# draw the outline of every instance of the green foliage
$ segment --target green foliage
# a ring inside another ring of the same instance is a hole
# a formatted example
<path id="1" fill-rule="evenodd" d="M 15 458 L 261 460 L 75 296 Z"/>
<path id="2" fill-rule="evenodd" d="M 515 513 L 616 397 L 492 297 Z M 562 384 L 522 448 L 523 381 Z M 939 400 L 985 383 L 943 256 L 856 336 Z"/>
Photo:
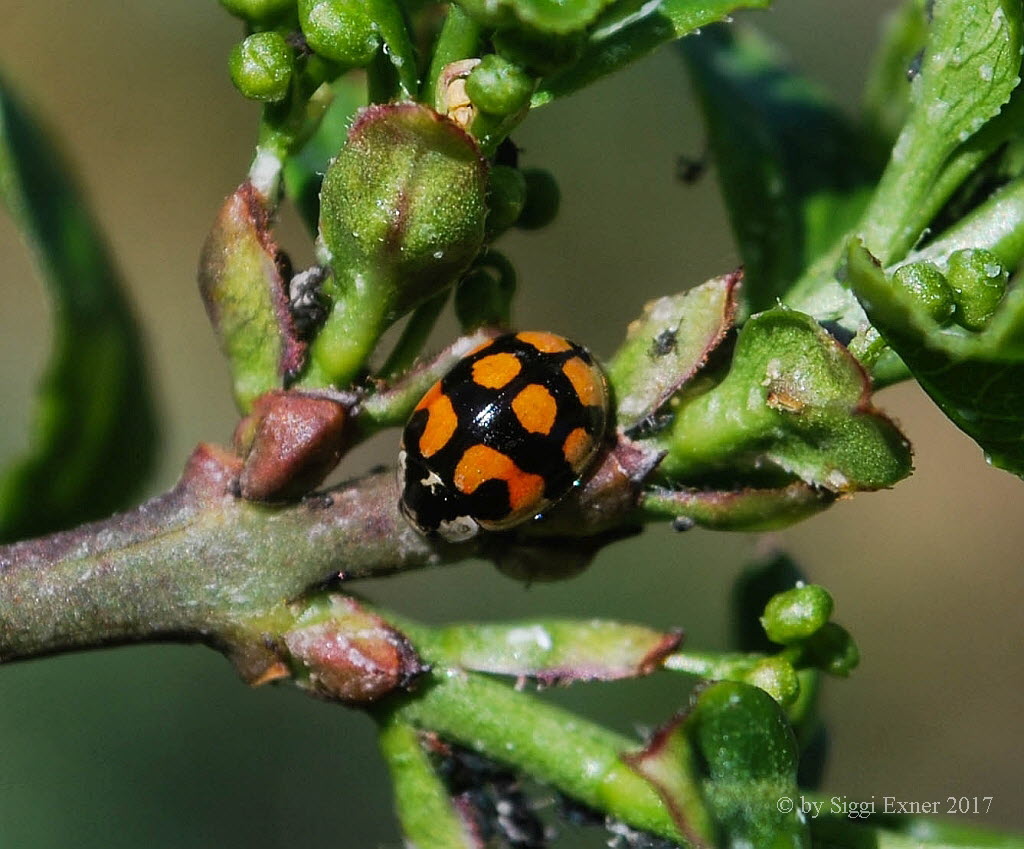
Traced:
<path id="1" fill-rule="evenodd" d="M 810 847 L 809 824 L 779 800 L 796 798 L 800 751 L 814 736 L 820 673 L 848 676 L 860 659 L 853 637 L 832 617 L 833 597 L 780 556 L 737 590 L 743 653 L 682 652 L 679 633 L 602 620 L 542 620 L 432 628 L 373 611 L 321 582 L 350 564 L 358 576 L 480 554 L 541 576 L 552 563 L 585 562 L 602 543 L 660 515 L 677 527 L 758 530 L 783 526 L 823 509 L 847 493 L 890 487 L 911 472 L 910 444 L 872 401 L 873 382 L 913 376 L 998 465 L 1024 475 L 1024 289 L 1010 276 L 1024 257 L 1024 97 L 1019 90 L 1022 12 L 1015 0 L 912 0 L 894 15 L 874 67 L 860 123 L 844 117 L 816 85 L 785 66 L 777 51 L 752 29 L 716 27 L 679 45 L 699 95 L 721 187 L 746 269 L 650 303 L 607 368 L 618 429 L 575 493 L 541 520 L 461 550 L 418 537 L 399 514 L 393 476 L 367 478 L 309 504 L 253 505 L 247 499 L 301 496 L 313 485 L 285 476 L 266 494 L 248 494 L 243 458 L 209 448 L 197 453 L 181 486 L 156 508 L 175 511 L 149 538 L 136 524 L 126 534 L 114 523 L 62 568 L 150 575 L 173 600 L 155 632 L 193 634 L 221 645 L 250 682 L 285 676 L 320 696 L 364 707 L 378 723 L 407 839 L 421 846 L 478 846 L 476 834 L 435 767 L 453 741 L 626 824 L 684 845 Z M 490 244 L 510 227 L 546 227 L 559 211 L 559 186 L 548 170 L 520 168 L 509 135 L 531 109 L 577 90 L 671 41 L 764 0 L 460 0 L 438 25 L 439 7 L 396 0 L 221 0 L 249 29 L 228 60 L 232 80 L 243 95 L 265 103 L 250 178 L 227 200 L 204 247 L 199 284 L 232 372 L 234 395 L 243 414 L 281 398 L 285 431 L 312 423 L 294 411 L 327 405 L 337 424 L 323 449 L 335 460 L 345 439 L 399 423 L 453 360 L 511 321 L 516 271 Z M 0 487 L 0 535 L 34 532 L 117 507 L 152 449 L 152 421 L 135 331 L 98 238 L 47 143 L 12 100 L 0 99 L 0 190 L 37 249 L 58 303 L 57 353 L 44 389 L 36 450 Z M 687 708 L 643 745 L 505 686 L 496 675 L 548 683 L 633 677 L 656 672 L 686 673 L 699 679 Z M 318 268 L 294 278 L 270 231 L 284 195 L 296 203 L 315 237 Z M 421 353 L 453 290 L 454 312 L 468 337 L 427 363 Z M 252 416 L 240 432 L 248 457 L 273 453 Z M 408 321 L 382 366 L 369 365 L 385 331 L 405 316 Z M 76 646 L 113 639 L 105 620 L 76 629 Z M 146 637 L 146 622 L 128 621 L 118 639 Z M 195 570 L 182 575 L 174 526 Z M 130 607 L 121 583 L 110 593 L 119 612 Z M 849 831 L 828 836 L 839 845 L 858 845 Z M 37 652 L 47 642 L 13 628 Z"/>
<path id="2" fill-rule="evenodd" d="M 713 389 L 683 402 L 678 409 L 670 436 L 663 443 L 668 453 L 659 469 L 672 478 L 692 479 L 722 473 L 755 477 L 774 469 L 813 485 L 836 492 L 890 487 L 911 472 L 909 445 L 889 419 L 871 407 L 865 374 L 851 355 L 806 314 L 780 308 L 761 313 L 746 322 L 739 333 L 728 374 Z"/>
<path id="3" fill-rule="evenodd" d="M 752 28 L 713 26 L 696 38 L 680 40 L 678 47 L 687 64 L 703 110 L 722 191 L 743 260 L 745 300 L 751 312 L 769 308 L 788 291 L 795 279 L 855 223 L 867 199 L 872 173 L 863 153 L 864 145 L 857 132 L 816 85 L 785 66 L 777 51 Z"/>
<path id="4" fill-rule="evenodd" d="M 616 0 L 599 17 L 582 42 L 580 53 L 573 63 L 544 79 L 534 97 L 534 105 L 540 105 L 570 94 L 634 62 L 661 46 L 710 24 L 725 19 L 738 8 L 757 8 L 769 5 L 770 0 L 749 0 L 739 3 L 726 0 L 701 0 L 664 0 L 658 3 L 645 3 L 640 0 Z"/>
<path id="5" fill-rule="evenodd" d="M 0 197 L 29 243 L 54 303 L 53 351 L 40 385 L 29 452 L 0 477 L 0 541 L 36 535 L 100 517 L 127 505 L 139 492 L 151 467 L 156 445 L 156 425 L 139 331 L 122 291 L 120 278 L 100 232 L 69 174 L 62 156 L 7 86 L 0 80 Z"/>
<path id="6" fill-rule="evenodd" d="M 978 441 L 991 463 L 1020 475 L 1024 473 L 1024 395 L 1024 289 L 1017 285 L 1008 292 L 983 331 L 977 333 L 957 328 L 942 328 L 905 289 L 891 285 L 885 274 L 863 247 L 853 244 L 849 254 L 849 281 L 875 326 L 889 344 L 896 350 L 925 390 L 957 425 Z"/>

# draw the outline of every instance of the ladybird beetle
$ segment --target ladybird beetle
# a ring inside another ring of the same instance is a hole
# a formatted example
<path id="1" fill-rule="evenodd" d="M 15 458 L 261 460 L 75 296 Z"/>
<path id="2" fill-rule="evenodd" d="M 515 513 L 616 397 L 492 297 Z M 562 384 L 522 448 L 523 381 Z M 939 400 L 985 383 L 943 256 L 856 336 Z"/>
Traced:
<path id="1" fill-rule="evenodd" d="M 608 421 L 608 395 L 603 373 L 586 349 L 550 332 L 521 332 L 497 337 L 469 353 L 426 393 L 415 409 L 404 430 L 399 462 L 402 511 L 421 532 L 455 542 L 471 538 L 479 529 L 504 530 L 528 520 L 567 494 L 578 482 L 600 447 Z"/>

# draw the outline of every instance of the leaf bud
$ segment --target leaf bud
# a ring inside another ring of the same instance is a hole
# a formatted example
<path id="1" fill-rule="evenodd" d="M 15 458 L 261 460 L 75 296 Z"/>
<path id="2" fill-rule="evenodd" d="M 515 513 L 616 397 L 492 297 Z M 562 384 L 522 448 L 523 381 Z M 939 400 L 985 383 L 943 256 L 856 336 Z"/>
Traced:
<path id="1" fill-rule="evenodd" d="M 921 262 L 902 266 L 895 271 L 892 278 L 894 284 L 906 291 L 917 304 L 940 326 L 948 324 L 952 319 L 955 308 L 954 294 L 945 277 L 933 263 Z"/>
<path id="2" fill-rule="evenodd" d="M 253 34 L 234 46 L 229 57 L 229 69 L 232 81 L 236 87 L 245 97 L 259 101 L 272 102 L 284 99 L 288 92 L 294 68 L 294 55 L 283 36 L 273 30 Z"/>
<path id="3" fill-rule="evenodd" d="M 1006 290 L 1008 273 L 996 255 L 984 249 L 962 249 L 954 252 L 950 255 L 947 266 L 947 279 L 952 289 L 956 307 L 954 317 L 957 323 L 966 329 L 976 332 L 984 329 L 994 313 Z"/>
<path id="4" fill-rule="evenodd" d="M 322 57 L 339 63 L 347 67 L 361 67 L 367 65 L 373 58 L 380 44 L 380 39 L 373 19 L 366 4 L 349 0 L 299 0 L 298 6 L 300 26 L 310 48 Z"/>
<path id="5" fill-rule="evenodd" d="M 236 450 L 246 458 L 239 479 L 240 494 L 246 499 L 264 501 L 296 499 L 314 489 L 337 464 L 347 446 L 350 420 L 347 409 L 335 399 L 294 391 L 272 391 L 257 399 L 252 414 L 242 420 L 235 432 Z"/>
<path id="6" fill-rule="evenodd" d="M 408 102 L 367 107 L 358 114 L 341 151 L 328 168 L 321 190 L 320 238 L 334 273 L 322 291 L 332 302 L 331 312 L 310 349 L 315 365 L 329 382 L 348 382 L 356 374 L 385 328 L 409 310 L 448 288 L 462 275 L 482 247 L 486 209 L 487 165 L 474 141 L 454 123 L 425 106 Z"/>
<path id="7" fill-rule="evenodd" d="M 487 54 L 466 78 L 466 90 L 473 103 L 483 112 L 498 116 L 513 115 L 528 105 L 534 87 L 532 79 L 523 69 L 507 59 L 495 54 Z"/>
<path id="8" fill-rule="evenodd" d="M 808 638 L 822 628 L 828 621 L 833 609 L 833 601 L 829 592 L 819 585 L 807 584 L 776 594 L 767 602 L 761 622 L 766 634 L 771 641 L 779 644 L 786 645 Z"/>
<path id="9" fill-rule="evenodd" d="M 284 634 L 284 642 L 295 670 L 297 682 L 323 698 L 354 704 L 363 704 L 375 701 L 397 689 L 404 689 L 426 669 L 407 639 L 376 615 L 364 609 L 353 599 L 335 593 L 315 600 L 293 628 Z"/>

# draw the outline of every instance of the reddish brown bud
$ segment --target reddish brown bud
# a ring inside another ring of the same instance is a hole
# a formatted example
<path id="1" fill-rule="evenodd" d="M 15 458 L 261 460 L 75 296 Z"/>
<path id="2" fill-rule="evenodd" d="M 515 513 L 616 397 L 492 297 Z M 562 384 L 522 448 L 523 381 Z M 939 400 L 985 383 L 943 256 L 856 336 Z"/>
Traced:
<path id="1" fill-rule="evenodd" d="M 236 448 L 246 457 L 239 480 L 241 496 L 251 500 L 278 500 L 298 498 L 315 488 L 337 464 L 347 446 L 350 418 L 346 409 L 340 402 L 331 398 L 294 391 L 275 390 L 264 394 L 256 400 L 252 414 L 241 421 L 235 433 Z"/>
<path id="2" fill-rule="evenodd" d="M 425 670 L 413 648 L 406 638 L 375 615 L 366 611 L 353 599 L 339 595 L 332 595 L 315 603 L 313 609 L 301 618 L 299 626 L 285 634 L 285 643 L 293 658 L 306 671 L 305 682 L 314 693 L 329 699 L 360 703 L 372 702 L 398 688 L 407 686 L 410 681 Z"/>

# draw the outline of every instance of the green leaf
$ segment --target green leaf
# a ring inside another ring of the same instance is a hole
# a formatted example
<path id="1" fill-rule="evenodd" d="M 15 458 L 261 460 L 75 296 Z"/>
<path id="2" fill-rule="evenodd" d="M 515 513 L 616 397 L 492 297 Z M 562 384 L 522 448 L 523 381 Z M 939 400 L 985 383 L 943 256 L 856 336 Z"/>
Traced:
<path id="1" fill-rule="evenodd" d="M 718 682 L 700 692 L 684 724 L 690 741 L 705 766 L 704 796 L 723 837 L 718 845 L 770 847 L 810 847 L 810 838 L 802 815 L 791 807 L 787 810 L 779 804 L 781 799 L 798 800 L 796 780 L 797 750 L 795 738 L 784 713 L 774 699 L 760 688 L 736 682 Z"/>
<path id="2" fill-rule="evenodd" d="M 432 639 L 450 665 L 484 672 L 535 678 L 546 684 L 593 680 L 612 680 L 648 674 L 658 668 L 665 656 L 678 647 L 682 636 L 677 632 L 661 632 L 642 626 L 597 619 L 583 620 L 542 619 L 522 622 L 495 624 L 459 624 L 436 629 Z"/>
<path id="3" fill-rule="evenodd" d="M 625 430 L 635 427 L 656 413 L 674 393 L 695 375 L 732 327 L 742 273 L 737 272 L 715 278 L 683 293 L 659 298 L 646 304 L 642 316 L 630 324 L 626 340 L 608 366 L 609 379 L 616 392 L 618 424 Z"/>
<path id="4" fill-rule="evenodd" d="M 281 387 L 301 369 L 305 359 L 306 345 L 299 337 L 289 308 L 287 286 L 281 272 L 278 249 L 271 236 L 269 201 L 247 180 L 225 200 L 202 247 L 199 266 L 199 287 L 207 312 L 229 365 L 236 404 L 243 413 L 248 414 L 259 396 Z"/>
<path id="5" fill-rule="evenodd" d="M 862 230 L 866 246 L 886 264 L 894 262 L 913 246 L 935 214 L 970 171 L 958 165 L 955 153 L 1001 111 L 1018 83 L 1021 60 L 1021 14 L 1018 0 L 935 0 L 921 72 L 912 83 L 910 112 L 869 208 L 865 211 Z M 944 169 L 954 168 L 955 179 L 944 179 Z"/>
<path id="6" fill-rule="evenodd" d="M 658 4 L 639 0 L 616 0 L 595 22 L 589 33 L 581 56 L 572 66 L 543 80 L 533 98 L 532 105 L 538 106 L 572 93 L 606 75 L 619 70 L 638 60 L 660 46 L 717 21 L 722 21 L 740 8 L 763 8 L 770 5 L 771 0 L 662 0 Z"/>
<path id="7" fill-rule="evenodd" d="M 773 46 L 753 29 L 717 26 L 679 43 L 678 48 L 688 65 L 705 117 L 719 180 L 744 264 L 746 298 L 752 311 L 770 308 L 788 290 L 803 271 L 853 225 L 867 200 L 871 171 L 863 154 L 863 140 L 820 88 L 787 67 Z"/>
<path id="8" fill-rule="evenodd" d="M 894 424 L 871 405 L 869 379 L 855 359 L 808 315 L 779 307 L 752 317 L 739 332 L 730 370 L 717 387 L 681 403 L 670 435 L 662 443 L 668 452 L 659 470 L 673 482 L 685 482 L 704 477 L 750 480 L 774 470 L 836 493 L 876 489 L 891 486 L 911 472 L 910 447 Z"/>
<path id="9" fill-rule="evenodd" d="M 1024 96 L 1010 94 L 1017 85 L 1020 62 L 1021 40 L 1019 4 L 1012 0 L 936 0 L 921 70 L 911 85 L 909 112 L 890 159 L 867 209 L 854 230 L 887 266 L 901 260 L 918 241 L 954 192 L 1006 141 L 1019 135 L 1024 115 Z M 802 275 L 789 292 L 786 303 L 821 320 L 834 320 L 853 333 L 858 333 L 865 317 L 851 292 L 835 280 L 835 269 L 845 251 L 845 239 L 840 240 Z"/>
<path id="10" fill-rule="evenodd" d="M 139 333 L 108 250 L 56 147 L 0 80 L 0 196 L 32 248 L 54 302 L 54 342 L 50 360 L 40 386 L 29 452 L 0 478 L 0 539 L 6 540 L 40 534 L 108 514 L 130 502 L 140 490 L 155 456 L 156 428 Z"/>
<path id="11" fill-rule="evenodd" d="M 1024 477 L 1024 289 L 1019 282 L 1008 291 L 987 327 L 978 334 L 954 327 L 941 328 L 908 292 L 889 283 L 884 272 L 862 245 L 853 241 L 848 252 L 848 279 L 872 322 L 890 346 L 900 355 L 924 389 L 954 423 L 977 441 L 992 464 Z"/>

